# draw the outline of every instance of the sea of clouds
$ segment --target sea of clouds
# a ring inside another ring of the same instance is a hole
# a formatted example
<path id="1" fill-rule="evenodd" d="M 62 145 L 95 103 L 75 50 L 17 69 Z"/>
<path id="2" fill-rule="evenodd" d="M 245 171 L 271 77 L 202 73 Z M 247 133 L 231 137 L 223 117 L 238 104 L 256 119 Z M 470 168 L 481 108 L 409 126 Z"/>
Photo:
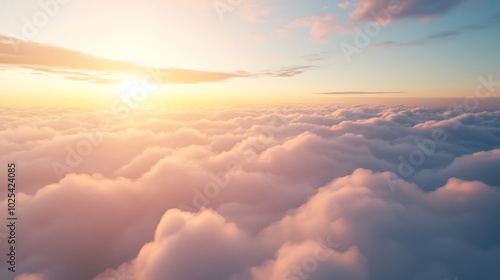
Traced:
<path id="1" fill-rule="evenodd" d="M 143 111 L 124 116 L 109 113 L 74 109 L 24 109 L 0 108 L 0 163 L 15 162 L 18 167 L 18 260 L 15 280 L 269 280 L 326 279 L 363 280 L 500 279 L 500 111 L 481 109 L 460 113 L 448 108 L 400 106 L 296 105 L 208 109 L 199 108 Z M 13 274 L 7 270 L 8 264 L 4 260 L 0 264 L 0 279 L 11 279 Z M 0 211 L 7 209 L 7 199 L 3 190 L 0 197 Z M 0 248 L 4 253 L 8 244 L 1 239 Z"/>

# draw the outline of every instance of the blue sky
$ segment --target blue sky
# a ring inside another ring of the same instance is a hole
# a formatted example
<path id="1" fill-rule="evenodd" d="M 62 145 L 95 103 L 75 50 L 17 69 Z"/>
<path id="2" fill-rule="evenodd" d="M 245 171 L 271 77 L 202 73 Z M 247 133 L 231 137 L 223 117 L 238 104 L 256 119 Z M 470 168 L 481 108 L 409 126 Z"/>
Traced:
<path id="1" fill-rule="evenodd" d="M 119 61 L 128 61 L 156 67 L 200 70 L 212 73 L 228 73 L 227 79 L 201 80 L 195 83 L 169 82 L 169 93 L 236 96 L 245 98 L 259 94 L 267 96 L 309 98 L 313 93 L 332 92 L 379 92 L 399 92 L 398 97 L 465 97 L 473 91 L 479 76 L 492 75 L 500 77 L 500 28 L 500 3 L 492 0 L 447 0 L 443 1 L 415 0 L 402 1 L 396 6 L 389 6 L 390 0 L 305 1 L 263 0 L 250 1 L 204 0 L 185 2 L 173 0 L 152 0 L 147 3 L 129 0 L 96 1 L 54 0 L 30 1 L 0 2 L 0 34 L 4 37 L 0 63 L 4 66 L 0 76 L 7 88 L 26 93 L 33 91 L 29 86 L 20 86 L 13 74 L 32 80 L 35 85 L 51 83 L 45 91 L 55 92 L 73 88 L 75 92 L 82 91 L 113 92 L 116 88 L 109 85 L 99 85 L 84 79 L 69 81 L 51 71 L 34 70 L 32 65 L 49 67 L 36 62 L 19 65 L 18 61 L 39 61 L 31 55 L 41 56 L 41 52 L 15 54 L 14 60 L 8 46 L 10 37 L 22 39 L 35 48 L 41 44 L 84 53 L 90 56 Z M 370 36 L 367 46 L 356 46 L 357 31 L 378 24 L 371 14 L 394 8 L 389 23 Z M 116 82 L 120 85 L 134 83 L 133 78 L 127 77 Z M 345 45 L 357 48 L 356 53 L 345 54 Z"/>

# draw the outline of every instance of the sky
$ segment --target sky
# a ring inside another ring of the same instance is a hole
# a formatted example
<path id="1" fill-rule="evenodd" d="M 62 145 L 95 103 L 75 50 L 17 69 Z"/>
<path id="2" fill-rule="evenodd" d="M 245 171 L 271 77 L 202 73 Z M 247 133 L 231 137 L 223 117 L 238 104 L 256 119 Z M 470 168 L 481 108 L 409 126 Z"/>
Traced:
<path id="1" fill-rule="evenodd" d="M 37 1 L 1 1 L 0 6 L 0 78 L 3 90 L 2 103 L 13 105 L 57 105 L 109 104 L 114 99 L 132 95 L 145 79 L 150 80 L 145 104 L 161 104 L 176 101 L 221 103 L 225 100 L 325 102 L 353 98 L 364 100 L 381 97 L 392 98 L 434 98 L 465 97 L 474 92 L 480 76 L 499 77 L 500 19 L 500 3 L 492 0 L 448 0 L 439 2 L 424 0 L 391 1 L 387 0 L 315 1 L 208 0 L 186 1 L 171 0 L 118 1 L 41 0 Z M 152 77 L 151 70 L 162 73 Z"/>
<path id="2" fill-rule="evenodd" d="M 493 0 L 202 0 L 0 0 L 0 278 L 4 280 L 355 280 L 499 280 L 500 274 L 500 74 L 500 1 Z"/>

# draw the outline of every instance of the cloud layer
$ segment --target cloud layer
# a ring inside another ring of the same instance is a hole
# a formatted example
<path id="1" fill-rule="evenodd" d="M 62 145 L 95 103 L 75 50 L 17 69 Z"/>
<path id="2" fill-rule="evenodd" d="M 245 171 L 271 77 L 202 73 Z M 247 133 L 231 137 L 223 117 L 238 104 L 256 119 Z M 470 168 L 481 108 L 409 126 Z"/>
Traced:
<path id="1" fill-rule="evenodd" d="M 343 106 L 330 105 L 169 110 L 136 112 L 125 118 L 110 113 L 63 109 L 0 109 L 0 145 L 2 162 L 16 161 L 19 167 L 18 194 L 20 201 L 18 215 L 23 221 L 17 236 L 19 244 L 17 280 L 195 279 L 219 280 L 344 279 L 498 279 L 500 275 L 500 223 L 496 215 L 500 210 L 500 180 L 496 174 L 500 167 L 500 111 L 481 109 L 461 114 L 445 108 Z M 7 279 L 12 276 L 3 261 L 0 265 L 0 278 Z M 6 199 L 3 195 L 0 207 L 6 210 Z"/>

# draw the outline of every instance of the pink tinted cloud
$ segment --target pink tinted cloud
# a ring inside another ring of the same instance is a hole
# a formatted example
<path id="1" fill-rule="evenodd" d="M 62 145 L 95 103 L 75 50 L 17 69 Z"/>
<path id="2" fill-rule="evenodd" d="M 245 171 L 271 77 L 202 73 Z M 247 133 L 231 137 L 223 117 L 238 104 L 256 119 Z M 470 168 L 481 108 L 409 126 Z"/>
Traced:
<path id="1" fill-rule="evenodd" d="M 291 268 L 302 266 L 318 249 L 327 254 L 308 275 L 310 279 L 401 279 L 405 278 L 444 279 L 451 273 L 477 276 L 480 280 L 500 276 L 497 266 L 500 255 L 494 249 L 498 240 L 499 182 L 495 172 L 500 166 L 498 123 L 500 111 L 482 109 L 456 118 L 452 109 L 415 107 L 384 107 L 317 105 L 142 111 L 123 118 L 108 112 L 65 109 L 18 109 L 0 108 L 0 162 L 16 159 L 19 166 L 19 213 L 24 226 L 19 231 L 19 275 L 54 280 L 115 279 L 125 271 L 137 279 L 194 279 L 221 280 L 283 279 Z M 66 165 L 67 147 L 74 147 L 103 120 L 112 120 L 114 124 L 103 131 L 102 141 L 61 179 L 57 177 L 50 166 L 55 160 Z M 422 150 L 416 142 L 429 140 L 435 130 L 446 132 L 446 141 L 434 143 L 434 151 L 416 166 L 413 176 L 405 177 L 399 174 L 400 156 L 409 161 L 409 155 Z M 7 279 L 6 263 L 0 263 L 0 278 Z M 227 163 L 237 163 L 236 173 L 226 173 Z M 6 209 L 7 202 L 4 195 L 0 200 L 0 209 Z M 327 247 L 317 240 L 333 241 L 335 246 Z M 286 120 L 276 124 L 278 114 Z M 178 209 L 187 204 L 191 209 Z"/>
<path id="2" fill-rule="evenodd" d="M 168 278 L 198 279 L 202 274 L 207 279 L 227 279 L 278 280 L 307 275 L 310 279 L 337 278 L 366 280 L 371 279 L 397 279 L 407 273 L 406 269 L 416 269 L 418 275 L 446 275 L 447 268 L 435 270 L 431 267 L 421 268 L 419 264 L 426 263 L 436 250 L 446 252 L 449 245 L 445 242 L 439 243 L 442 233 L 451 237 L 475 231 L 474 227 L 478 222 L 466 216 L 480 217 L 484 208 L 495 207 L 500 199 L 499 192 L 483 184 L 452 179 L 445 186 L 427 194 L 414 185 L 398 179 L 397 183 L 399 192 L 397 199 L 387 188 L 385 174 L 359 169 L 351 175 L 335 180 L 321 189 L 303 204 L 256 235 L 250 235 L 236 225 L 228 222 L 214 211 L 203 209 L 198 213 L 194 214 L 172 210 L 166 212 L 158 226 L 153 241 L 143 246 L 135 259 L 120 266 L 117 270 L 128 270 L 135 278 L 158 280 Z M 455 241 L 455 249 L 462 253 L 468 252 L 471 241 L 459 239 Z M 386 253 L 387 262 L 376 260 L 381 251 Z M 308 260 L 315 264 L 313 269 L 303 264 Z M 488 252 L 477 252 L 479 258 L 487 257 Z M 105 280 L 109 270 L 95 280 Z M 485 215 L 489 221 L 494 221 L 494 215 Z M 459 221 L 449 221 L 449 215 L 456 217 Z M 334 246 L 328 247 L 329 241 L 335 241 Z M 196 264 L 197 270 L 190 269 L 192 264 Z M 448 258 L 452 257 L 451 253 L 445 253 Z M 216 257 L 209 252 L 217 252 Z M 420 244 L 429 244 L 422 248 Z"/>
<path id="3" fill-rule="evenodd" d="M 434 18 L 443 14 L 465 1 L 463 0 L 445 0 L 441 1 L 427 0 L 400 0 L 396 1 L 390 0 L 358 0 L 356 4 L 355 3 L 356 8 L 350 15 L 353 20 L 358 21 L 375 21 L 377 16 L 383 13 L 395 19 L 408 18 L 430 19 Z"/>
<path id="4" fill-rule="evenodd" d="M 143 246 L 136 258 L 132 262 L 123 264 L 118 270 L 124 270 L 132 274 L 134 279 L 149 279 L 153 280 L 172 279 L 183 279 L 187 280 L 204 279 L 235 279 L 237 272 L 245 269 L 264 255 L 265 247 L 257 243 L 257 240 L 238 228 L 235 224 L 229 223 L 222 217 L 213 211 L 205 210 L 197 214 L 188 213 L 175 209 L 166 212 L 159 223 L 154 235 L 153 241 Z M 108 279 L 109 271 L 95 278 L 95 280 L 101 280 Z M 196 269 L 185 264 L 187 263 L 196 264 Z"/>
<path id="5" fill-rule="evenodd" d="M 314 40 L 319 42 L 323 42 L 327 39 L 329 35 L 341 28 L 334 23 L 336 15 L 331 13 L 330 14 L 314 16 L 307 17 L 296 19 L 289 24 L 290 27 L 305 27 L 310 29 L 310 33 Z"/>
<path id="6" fill-rule="evenodd" d="M 346 9 L 350 6 L 350 2 L 348 1 L 344 1 L 346 2 L 341 2 L 337 4 L 338 7 L 344 9 Z"/>

